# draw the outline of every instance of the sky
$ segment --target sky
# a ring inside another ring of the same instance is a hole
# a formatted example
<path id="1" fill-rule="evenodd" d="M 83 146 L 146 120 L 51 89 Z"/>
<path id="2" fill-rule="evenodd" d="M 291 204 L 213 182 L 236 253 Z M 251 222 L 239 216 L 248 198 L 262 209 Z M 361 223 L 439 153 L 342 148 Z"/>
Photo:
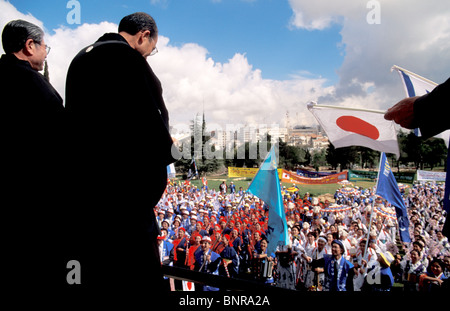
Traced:
<path id="1" fill-rule="evenodd" d="M 161 81 L 172 126 L 189 125 L 196 115 L 204 112 L 209 125 L 216 124 L 224 129 L 226 124 L 275 124 L 285 127 L 288 113 L 290 125 L 313 125 L 317 123 L 305 106 L 311 101 L 322 104 L 385 110 L 404 97 L 405 93 L 398 75 L 390 70 L 395 64 L 439 83 L 444 82 L 450 75 L 450 2 L 439 0 L 315 0 L 130 0 L 50 0 L 10 1 L 0 0 L 0 28 L 13 19 L 25 19 L 42 26 L 46 33 L 45 40 L 52 48 L 48 58 L 51 82 L 64 98 L 66 72 L 70 62 L 80 49 L 96 41 L 104 32 L 116 32 L 121 18 L 134 12 L 143 11 L 153 16 L 159 28 L 158 53 L 148 58 L 149 63 Z M 72 23 L 69 17 L 74 17 L 75 2 L 79 4 L 79 23 Z"/>

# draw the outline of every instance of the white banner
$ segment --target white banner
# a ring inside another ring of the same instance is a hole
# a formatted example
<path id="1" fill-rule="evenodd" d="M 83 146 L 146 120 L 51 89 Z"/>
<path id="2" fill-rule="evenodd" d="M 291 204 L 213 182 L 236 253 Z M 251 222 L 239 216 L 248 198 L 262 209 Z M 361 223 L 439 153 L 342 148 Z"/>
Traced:
<path id="1" fill-rule="evenodd" d="M 440 181 L 444 182 L 446 178 L 446 172 L 437 172 L 431 171 L 417 170 L 417 180 L 432 181 Z"/>

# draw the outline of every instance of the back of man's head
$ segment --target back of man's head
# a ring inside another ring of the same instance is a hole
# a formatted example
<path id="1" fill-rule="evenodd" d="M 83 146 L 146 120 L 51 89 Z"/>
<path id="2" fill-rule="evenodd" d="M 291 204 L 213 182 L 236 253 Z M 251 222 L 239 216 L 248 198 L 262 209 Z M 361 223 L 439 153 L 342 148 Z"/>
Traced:
<path id="1" fill-rule="evenodd" d="M 32 39 L 34 41 L 39 44 L 42 42 L 44 34 L 43 30 L 39 27 L 29 22 L 22 20 L 13 20 L 8 23 L 4 28 L 2 34 L 2 42 L 3 48 L 6 54 L 9 54 L 17 52 L 24 48 L 26 43 L 28 39 Z"/>
<path id="2" fill-rule="evenodd" d="M 158 29 L 155 21 L 149 14 L 142 12 L 137 12 L 124 17 L 120 22 L 118 32 L 125 32 L 131 35 L 134 35 L 140 31 L 150 30 L 150 37 L 155 37 L 158 33 Z"/>

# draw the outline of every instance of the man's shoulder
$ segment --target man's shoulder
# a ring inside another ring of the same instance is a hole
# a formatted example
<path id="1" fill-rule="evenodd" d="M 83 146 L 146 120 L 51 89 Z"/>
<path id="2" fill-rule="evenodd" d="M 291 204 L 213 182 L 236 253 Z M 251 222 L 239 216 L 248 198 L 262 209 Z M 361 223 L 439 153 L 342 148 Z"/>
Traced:
<path id="1" fill-rule="evenodd" d="M 113 59 L 115 59 L 115 64 L 122 62 L 128 62 L 132 60 L 142 61 L 143 57 L 124 40 L 123 37 L 117 34 L 110 34 L 116 36 L 106 36 L 106 34 L 94 43 L 87 46 L 80 50 L 78 54 L 74 57 L 74 62 L 82 62 L 88 60 L 93 60 L 96 62 L 104 60 L 105 62 L 109 62 Z"/>

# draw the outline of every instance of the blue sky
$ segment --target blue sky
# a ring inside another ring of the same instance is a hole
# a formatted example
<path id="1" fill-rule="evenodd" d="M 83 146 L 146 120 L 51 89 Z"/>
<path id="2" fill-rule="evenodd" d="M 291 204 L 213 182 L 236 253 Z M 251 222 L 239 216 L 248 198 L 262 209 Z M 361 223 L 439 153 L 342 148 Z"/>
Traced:
<path id="1" fill-rule="evenodd" d="M 103 33 L 117 31 L 117 26 L 123 16 L 139 11 L 147 12 L 156 19 L 160 32 L 158 44 L 159 53 L 146 59 L 161 81 L 164 89 L 163 95 L 171 117 L 172 124 L 188 124 L 196 115 L 204 110 L 208 121 L 220 124 L 278 124 L 283 128 L 289 111 L 291 124 L 314 125 L 314 119 L 306 108 L 307 103 L 314 100 L 320 104 L 385 110 L 406 96 L 398 75 L 391 72 L 391 66 L 397 65 L 438 83 L 444 82 L 450 76 L 450 6 L 447 1 L 437 0 L 164 0 L 79 0 L 81 7 L 81 23 L 69 25 L 66 18 L 71 9 L 65 8 L 69 0 L 0 0 L 0 28 L 12 19 L 23 18 L 44 26 L 46 33 L 46 42 L 53 48 L 48 58 L 51 82 L 64 99 L 66 74 L 71 61 L 78 51 L 98 39 Z M 379 23 L 369 23 L 367 17 L 372 12 L 373 4 L 378 6 Z"/>
<path id="2" fill-rule="evenodd" d="M 81 7 L 81 23 L 98 23 L 104 21 L 118 23 L 123 16 L 138 11 L 147 12 L 155 18 L 160 30 L 160 34 L 169 37 L 172 45 L 181 45 L 185 43 L 194 42 L 206 48 L 213 60 L 224 63 L 236 53 L 245 53 L 250 63 L 256 68 L 261 69 L 264 78 L 285 80 L 296 74 L 327 77 L 332 83 L 337 81 L 336 71 L 343 61 L 342 49 L 337 47 L 341 39 L 339 32 L 340 26 L 336 25 L 324 31 L 296 29 L 289 25 L 294 13 L 286 0 L 224 0 L 219 2 L 211 0 L 174 0 L 158 1 L 152 4 L 150 0 L 121 1 L 115 0 L 79 0 Z M 70 10 L 66 8 L 67 0 L 32 1 L 15 1 L 11 2 L 20 12 L 29 12 L 44 23 L 45 27 L 50 30 L 63 26 L 74 28 L 79 25 L 69 25 L 65 19 Z"/>

